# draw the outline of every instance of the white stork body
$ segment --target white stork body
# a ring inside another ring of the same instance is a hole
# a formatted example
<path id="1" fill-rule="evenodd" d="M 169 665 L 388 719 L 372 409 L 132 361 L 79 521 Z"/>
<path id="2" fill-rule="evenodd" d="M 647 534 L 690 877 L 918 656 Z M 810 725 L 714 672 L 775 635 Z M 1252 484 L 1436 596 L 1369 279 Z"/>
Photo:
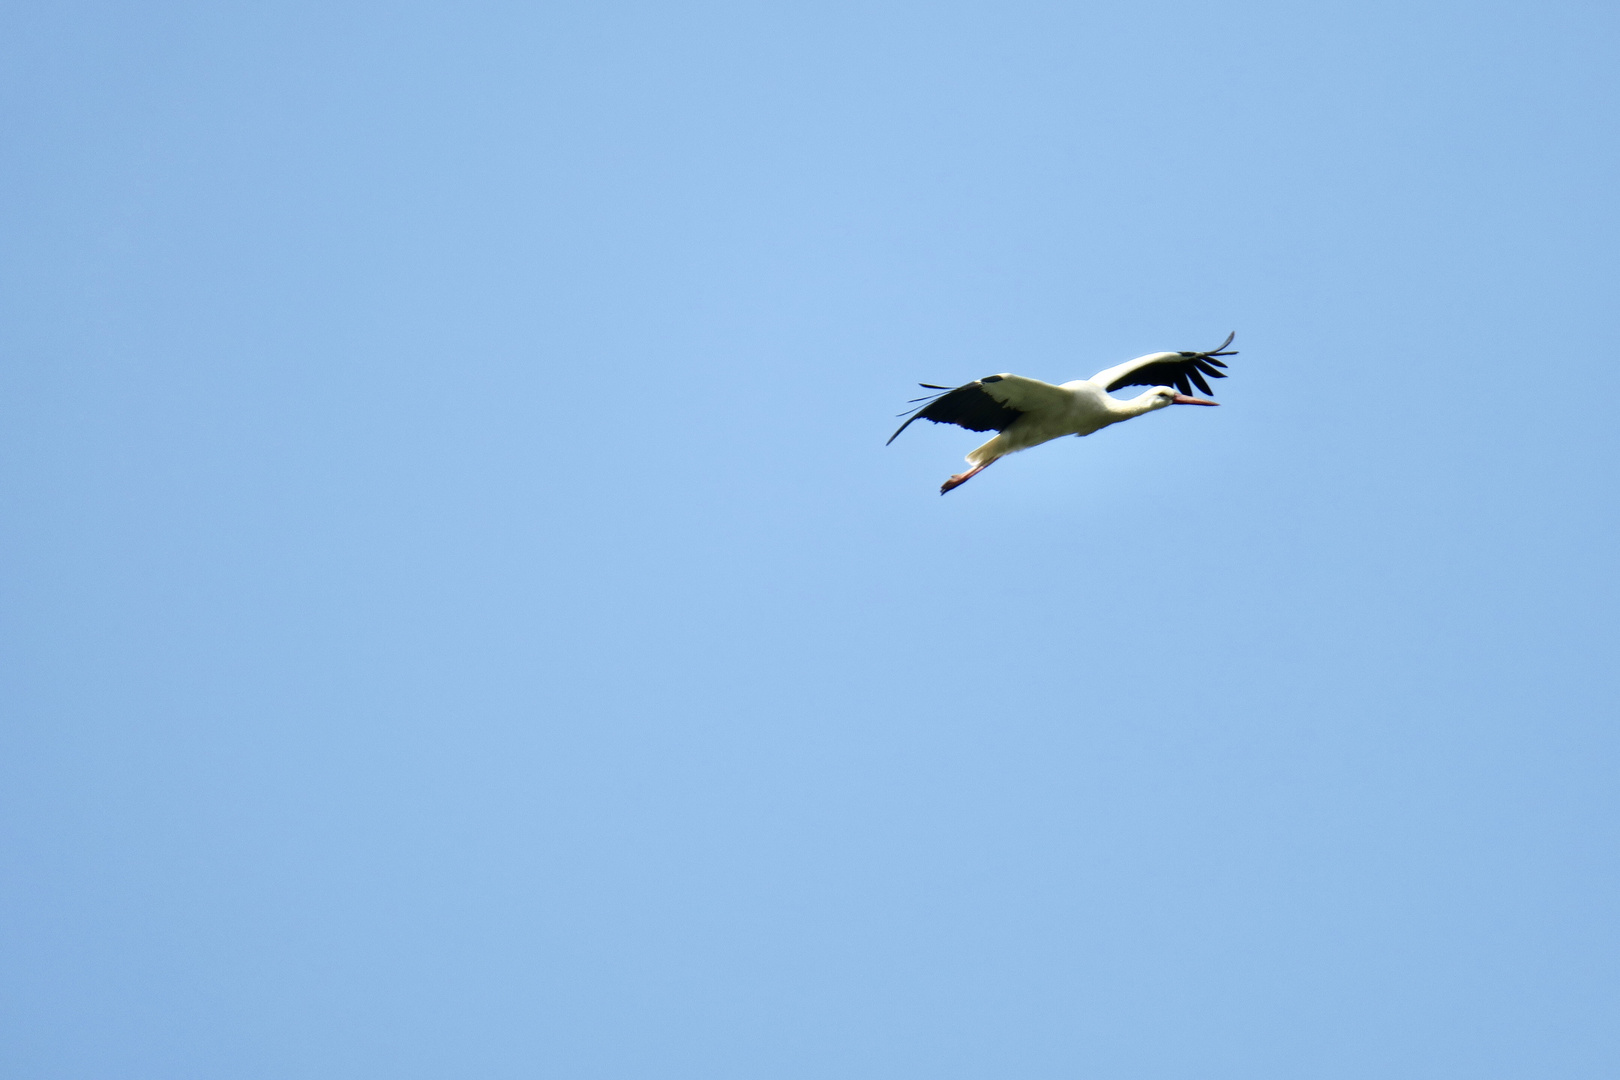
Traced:
<path id="1" fill-rule="evenodd" d="M 1002 457 L 1063 436 L 1087 436 L 1109 425 L 1175 404 L 1218 405 L 1214 401 L 1190 396 L 1189 380 L 1205 393 L 1211 392 L 1204 377 L 1225 378 L 1217 368 L 1226 366 L 1216 357 L 1236 354 L 1224 351 L 1234 334 L 1214 350 L 1200 353 L 1166 352 L 1149 354 L 1102 371 L 1091 378 L 1057 385 L 1012 374 L 988 376 L 929 399 L 890 437 L 890 442 L 916 418 L 952 424 L 978 431 L 995 430 L 999 433 L 966 455 L 971 469 L 948 479 L 940 490 L 943 495 Z M 1152 387 L 1133 399 L 1114 398 L 1108 391 L 1137 384 Z M 923 383 L 929 389 L 948 389 Z"/>
<path id="2" fill-rule="evenodd" d="M 969 453 L 966 459 L 973 465 L 1070 435 L 1085 436 L 1112 424 L 1137 416 L 1163 405 L 1151 391 L 1129 400 L 1116 399 L 1091 380 L 1078 380 L 1056 386 L 1011 375 L 1003 375 L 1000 382 L 1013 384 L 1005 395 L 994 395 L 1001 401 L 1023 411 L 1021 416 L 1000 433 Z"/>

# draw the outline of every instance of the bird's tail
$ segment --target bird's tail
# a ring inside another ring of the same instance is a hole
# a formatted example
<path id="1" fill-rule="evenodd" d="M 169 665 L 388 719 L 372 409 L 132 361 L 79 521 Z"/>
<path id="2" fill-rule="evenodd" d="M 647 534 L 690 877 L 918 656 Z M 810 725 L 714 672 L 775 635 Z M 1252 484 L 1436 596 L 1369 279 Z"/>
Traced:
<path id="1" fill-rule="evenodd" d="M 1003 435 L 999 434 L 965 455 L 969 465 L 979 466 L 986 465 L 1003 455 L 1007 452 Z"/>

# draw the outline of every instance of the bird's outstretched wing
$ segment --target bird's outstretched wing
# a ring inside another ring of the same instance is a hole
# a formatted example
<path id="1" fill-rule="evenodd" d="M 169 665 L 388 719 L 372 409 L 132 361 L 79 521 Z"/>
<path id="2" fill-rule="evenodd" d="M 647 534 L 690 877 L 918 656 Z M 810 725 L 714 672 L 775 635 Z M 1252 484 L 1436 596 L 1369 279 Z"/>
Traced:
<path id="1" fill-rule="evenodd" d="M 1227 366 L 1216 357 L 1236 355 L 1236 351 L 1225 351 L 1235 337 L 1235 332 L 1214 349 L 1204 352 L 1188 352 L 1152 354 L 1132 360 L 1094 375 L 1090 381 L 1101 385 L 1110 392 L 1129 386 L 1171 386 L 1186 394 L 1191 394 L 1194 385 L 1207 396 L 1212 392 L 1205 378 L 1226 378 L 1220 369 Z"/>
<path id="2" fill-rule="evenodd" d="M 1011 374 L 992 375 L 952 389 L 922 383 L 923 388 L 943 390 L 948 392 L 916 400 L 923 402 L 889 439 L 890 444 L 911 423 L 918 419 L 954 424 L 973 431 L 1004 430 L 1025 413 L 1045 408 L 1059 409 L 1068 403 L 1068 392 L 1052 384 Z"/>

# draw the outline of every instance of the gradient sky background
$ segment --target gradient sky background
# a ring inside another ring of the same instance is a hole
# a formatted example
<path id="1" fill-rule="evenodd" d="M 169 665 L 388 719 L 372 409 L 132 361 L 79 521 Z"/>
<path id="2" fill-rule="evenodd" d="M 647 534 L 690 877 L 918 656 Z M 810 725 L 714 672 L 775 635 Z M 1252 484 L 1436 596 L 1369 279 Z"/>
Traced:
<path id="1" fill-rule="evenodd" d="M 1602 2 L 1140 3 L 66 3 L 13 4 L 4 15 L 4 469 L 3 1064 L 17 1080 L 376 1078 L 1604 1078 L 1620 1072 L 1617 465 L 1617 10 Z M 944 500 L 935 491 L 979 437 L 925 424 L 883 447 L 917 381 L 955 383 L 1005 369 L 1061 382 L 1151 350 L 1209 348 L 1235 328 L 1240 349 L 1216 409 L 1177 409 L 1010 459 Z"/>

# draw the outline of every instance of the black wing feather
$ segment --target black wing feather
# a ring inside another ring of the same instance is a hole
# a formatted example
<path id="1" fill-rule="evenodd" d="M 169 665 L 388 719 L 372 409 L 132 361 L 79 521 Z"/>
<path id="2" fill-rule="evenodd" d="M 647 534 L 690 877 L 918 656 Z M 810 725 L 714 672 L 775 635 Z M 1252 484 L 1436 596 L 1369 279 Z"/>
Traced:
<path id="1" fill-rule="evenodd" d="M 1110 392 L 1133 386 L 1174 386 L 1184 393 L 1191 393 L 1189 382 L 1196 384 L 1205 394 L 1212 393 L 1204 377 L 1215 379 L 1228 377 L 1225 373 L 1197 358 L 1188 357 L 1145 365 L 1109 383 L 1106 388 Z"/>
<path id="2" fill-rule="evenodd" d="M 950 423 L 973 431 L 1004 430 L 1025 413 L 1020 410 L 1012 408 L 998 401 L 984 390 L 984 380 L 977 380 L 931 398 L 930 403 L 916 410 L 889 439 L 889 444 L 916 419 L 924 419 L 937 423 Z"/>
<path id="3" fill-rule="evenodd" d="M 1175 358 L 1144 366 L 1116 379 L 1104 388 L 1110 392 L 1130 386 L 1173 386 L 1184 394 L 1192 393 L 1189 381 L 1207 395 L 1213 394 L 1205 377 L 1216 379 L 1228 377 L 1221 369 L 1228 366 L 1217 357 L 1235 355 L 1236 351 L 1224 351 L 1236 335 L 1229 335 L 1226 341 L 1212 351 L 1199 353 L 1181 352 Z"/>

